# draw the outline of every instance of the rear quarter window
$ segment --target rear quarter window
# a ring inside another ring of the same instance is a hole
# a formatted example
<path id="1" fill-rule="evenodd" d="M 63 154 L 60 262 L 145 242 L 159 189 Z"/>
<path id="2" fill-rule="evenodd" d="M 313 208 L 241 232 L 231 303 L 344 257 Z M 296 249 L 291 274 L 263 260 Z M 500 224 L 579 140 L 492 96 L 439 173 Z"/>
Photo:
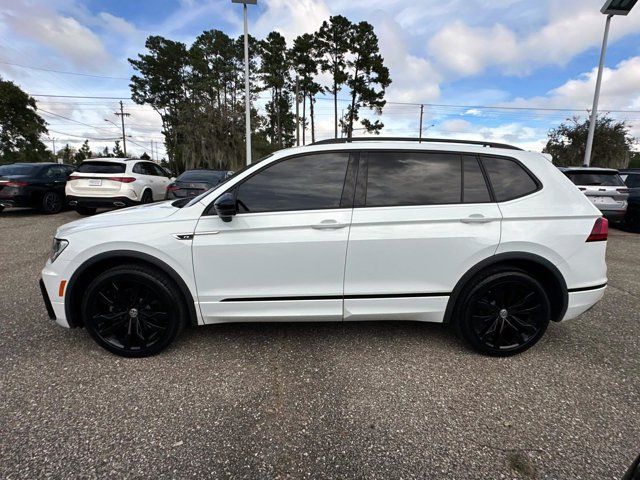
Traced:
<path id="1" fill-rule="evenodd" d="M 497 202 L 503 202 L 525 196 L 539 190 L 539 184 L 525 168 L 513 159 L 498 157 L 491 157 L 483 156 L 481 159 L 490 181 Z"/>
<path id="2" fill-rule="evenodd" d="M 126 167 L 124 163 L 107 162 L 93 161 L 84 162 L 78 166 L 76 172 L 81 173 L 111 174 L 125 173 Z"/>

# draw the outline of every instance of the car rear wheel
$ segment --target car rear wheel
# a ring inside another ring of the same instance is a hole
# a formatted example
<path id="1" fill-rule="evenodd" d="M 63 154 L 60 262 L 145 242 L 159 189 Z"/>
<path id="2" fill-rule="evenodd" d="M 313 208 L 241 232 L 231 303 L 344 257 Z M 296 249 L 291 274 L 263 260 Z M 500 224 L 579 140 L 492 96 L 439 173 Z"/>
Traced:
<path id="1" fill-rule="evenodd" d="M 145 190 L 142 196 L 141 200 L 141 204 L 145 204 L 152 203 L 153 201 L 152 194 L 150 190 Z"/>
<path id="2" fill-rule="evenodd" d="M 499 269 L 490 271 L 476 278 L 462 293 L 457 312 L 456 326 L 459 335 L 476 351 L 493 356 L 510 356 L 524 351 L 535 345 L 545 332 L 548 326 L 551 314 L 550 302 L 544 289 L 538 281 L 523 271 L 512 269 Z"/>
<path id="3" fill-rule="evenodd" d="M 97 209 L 96 208 L 86 207 L 76 207 L 76 212 L 81 215 L 85 215 L 86 216 L 95 214 Z"/>
<path id="4" fill-rule="evenodd" d="M 44 194 L 41 200 L 40 209 L 43 213 L 50 214 L 54 214 L 58 213 L 62 210 L 64 203 L 62 195 L 56 192 L 50 191 Z"/>
<path id="5" fill-rule="evenodd" d="M 101 346 L 111 352 L 124 357 L 147 357 L 158 353 L 172 343 L 186 323 L 187 314 L 180 293 L 172 281 L 164 274 L 154 269 L 136 265 L 126 265 L 108 270 L 97 277 L 88 287 L 83 297 L 81 309 L 85 327 L 94 340 Z"/>

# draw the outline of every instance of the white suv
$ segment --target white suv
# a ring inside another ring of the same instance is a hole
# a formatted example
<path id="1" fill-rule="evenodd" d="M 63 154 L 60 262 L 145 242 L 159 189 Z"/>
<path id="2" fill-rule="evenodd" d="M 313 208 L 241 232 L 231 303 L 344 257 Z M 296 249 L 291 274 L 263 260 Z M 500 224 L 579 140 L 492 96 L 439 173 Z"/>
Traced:
<path id="1" fill-rule="evenodd" d="M 88 215 L 95 213 L 96 208 L 105 207 L 109 208 L 131 206 L 164 199 L 167 187 L 171 181 L 171 177 L 158 165 L 150 161 L 135 159 L 105 158 L 95 158 L 81 163 L 67 181 L 65 191 L 69 205 L 75 208 L 79 214 Z"/>
<path id="2" fill-rule="evenodd" d="M 412 143 L 406 141 L 319 142 L 315 145 L 281 151 L 243 170 L 198 197 L 138 207 L 80 220 L 60 227 L 55 236 L 52 253 L 43 270 L 41 284 L 49 315 L 64 327 L 84 327 L 101 346 L 116 354 L 134 357 L 152 355 L 167 347 L 186 324 L 199 325 L 230 322 L 407 320 L 450 324 L 471 347 L 486 354 L 505 356 L 526 350 L 540 339 L 551 320 L 558 322 L 579 316 L 602 298 L 607 283 L 605 257 L 608 222 L 580 191 L 542 155 L 499 144 L 466 142 Z"/>

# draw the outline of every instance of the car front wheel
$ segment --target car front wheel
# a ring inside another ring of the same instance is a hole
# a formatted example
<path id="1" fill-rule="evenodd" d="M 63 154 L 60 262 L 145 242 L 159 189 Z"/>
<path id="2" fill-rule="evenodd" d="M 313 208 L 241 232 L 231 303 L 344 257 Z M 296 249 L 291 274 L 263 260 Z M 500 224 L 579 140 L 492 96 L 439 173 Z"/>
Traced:
<path id="1" fill-rule="evenodd" d="M 149 267 L 137 265 L 125 265 L 110 269 L 95 278 L 84 293 L 81 309 L 85 327 L 94 340 L 102 347 L 115 354 L 127 357 L 147 357 L 158 353 L 172 343 L 186 323 L 187 314 L 180 293 L 173 282 L 161 272 Z"/>
<path id="2" fill-rule="evenodd" d="M 542 285 L 534 278 L 522 270 L 496 269 L 479 276 L 467 287 L 463 290 L 457 311 L 457 332 L 475 351 L 494 356 L 510 356 L 524 351 L 536 344 L 545 332 L 548 326 L 551 314 L 550 302 Z"/>

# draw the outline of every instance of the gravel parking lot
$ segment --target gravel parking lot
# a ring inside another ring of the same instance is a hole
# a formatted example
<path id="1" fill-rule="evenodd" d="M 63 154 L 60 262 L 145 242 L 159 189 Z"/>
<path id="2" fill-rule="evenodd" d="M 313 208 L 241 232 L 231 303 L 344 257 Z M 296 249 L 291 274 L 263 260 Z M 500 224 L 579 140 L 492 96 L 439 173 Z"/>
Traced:
<path id="1" fill-rule="evenodd" d="M 0 213 L 0 353 L 2 357 L 0 384 L 0 478 L 460 478 L 619 479 L 640 450 L 640 234 L 611 231 L 608 254 L 610 284 L 603 302 L 572 323 L 552 325 L 538 346 L 516 358 L 494 359 L 471 353 L 442 326 L 413 323 L 308 324 L 256 324 L 211 326 L 187 330 L 173 347 L 158 357 L 134 360 L 118 358 L 99 348 L 83 330 L 63 330 L 47 318 L 37 283 L 56 226 L 78 218 L 74 211 L 45 217 L 24 209 Z"/>

